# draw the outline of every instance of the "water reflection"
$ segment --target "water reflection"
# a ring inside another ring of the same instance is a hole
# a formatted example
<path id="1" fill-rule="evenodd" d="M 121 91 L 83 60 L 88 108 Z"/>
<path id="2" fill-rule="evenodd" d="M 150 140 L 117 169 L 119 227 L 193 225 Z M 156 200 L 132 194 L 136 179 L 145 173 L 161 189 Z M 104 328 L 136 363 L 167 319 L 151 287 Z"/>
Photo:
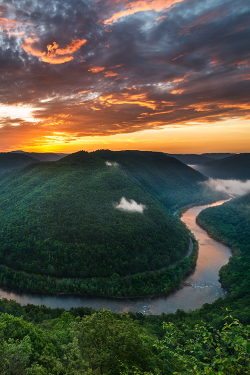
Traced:
<path id="1" fill-rule="evenodd" d="M 199 254 L 195 271 L 185 281 L 185 285 L 180 289 L 167 296 L 157 297 L 154 298 L 150 297 L 135 299 L 115 299 L 111 298 L 82 296 L 66 295 L 52 295 L 33 293 L 25 293 L 17 292 L 8 288 L 0 288 L 0 298 L 13 299 L 22 304 L 26 304 L 31 303 L 37 305 L 45 305 L 52 308 L 64 308 L 68 310 L 72 307 L 91 307 L 97 310 L 104 308 L 117 312 L 127 311 L 140 312 L 146 314 L 157 314 L 175 312 L 177 309 L 192 310 L 199 308 L 205 303 L 212 303 L 219 297 L 225 298 L 225 292 L 222 288 L 218 280 L 218 273 L 220 268 L 227 263 L 231 253 L 230 249 L 226 246 L 210 238 L 207 233 L 196 224 L 196 217 L 205 207 L 220 205 L 226 201 L 221 201 L 210 205 L 193 207 L 186 211 L 182 216 L 182 220 L 194 234 L 199 243 Z"/>

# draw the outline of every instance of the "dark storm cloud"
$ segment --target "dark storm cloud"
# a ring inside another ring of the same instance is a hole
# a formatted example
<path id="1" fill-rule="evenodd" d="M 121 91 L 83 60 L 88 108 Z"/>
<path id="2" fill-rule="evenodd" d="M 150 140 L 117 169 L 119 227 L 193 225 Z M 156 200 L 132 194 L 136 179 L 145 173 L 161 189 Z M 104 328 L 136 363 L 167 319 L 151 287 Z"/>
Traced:
<path id="1" fill-rule="evenodd" d="M 12 0 L 3 2 L 0 11 L 0 27 L 2 31 L 0 51 L 0 104 L 5 105 L 30 105 L 41 109 L 34 111 L 34 117 L 39 121 L 32 126 L 46 133 L 58 131 L 78 137 L 86 135 L 106 135 L 160 127 L 165 125 L 199 121 L 211 122 L 235 116 L 247 116 L 249 112 L 250 67 L 249 52 L 250 28 L 250 5 L 248 1 L 171 1 L 151 0 L 139 1 L 93 1 L 89 0 L 23 1 Z M 4 135 L 8 125 L 8 131 L 18 132 L 17 126 L 12 126 L 11 120 L 6 119 L 1 123 L 0 134 Z M 31 125 L 21 121 L 19 127 L 28 130 Z"/>

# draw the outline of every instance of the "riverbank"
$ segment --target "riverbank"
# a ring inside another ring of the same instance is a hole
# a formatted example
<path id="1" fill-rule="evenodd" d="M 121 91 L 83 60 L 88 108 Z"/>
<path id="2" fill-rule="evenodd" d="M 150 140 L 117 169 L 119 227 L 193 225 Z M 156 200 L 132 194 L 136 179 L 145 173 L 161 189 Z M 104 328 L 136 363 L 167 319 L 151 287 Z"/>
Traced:
<path id="1" fill-rule="evenodd" d="M 149 296 L 156 296 L 165 295 L 171 292 L 180 286 L 183 280 L 194 268 L 198 254 L 198 245 L 195 241 L 191 255 L 187 255 L 175 264 L 163 269 L 133 275 L 122 278 L 118 277 L 113 279 L 93 278 L 89 280 L 73 279 L 65 279 L 59 280 L 55 278 L 40 275 L 30 274 L 20 271 L 15 271 L 5 266 L 0 266 L 0 282 L 1 286 L 10 287 L 22 292 L 43 293 L 47 293 L 59 295 L 72 295 L 85 296 L 108 297 L 124 299 L 129 298 L 137 298 Z M 190 253 L 190 245 L 189 247 L 188 254 Z"/>
<path id="2" fill-rule="evenodd" d="M 225 294 L 218 280 L 219 269 L 228 262 L 230 254 L 230 250 L 223 245 L 213 240 L 213 244 L 207 243 L 208 236 L 195 222 L 196 217 L 205 206 L 197 206 L 187 211 L 182 217 L 182 220 L 187 227 L 195 236 L 200 243 L 199 256 L 198 253 L 198 243 L 195 242 L 195 250 L 192 254 L 198 256 L 198 260 L 193 263 L 193 268 L 190 267 L 190 258 L 185 257 L 183 261 L 185 266 L 187 266 L 185 275 L 183 272 L 184 268 L 179 266 L 168 270 L 168 275 L 155 272 L 138 275 L 133 280 L 129 279 L 123 280 L 119 279 L 113 280 L 99 280 L 102 282 L 101 287 L 105 288 L 105 282 L 109 282 L 109 287 L 115 291 L 114 285 L 120 285 L 125 281 L 130 288 L 130 292 L 141 287 L 145 290 L 153 287 L 164 288 L 163 292 L 142 294 L 144 293 L 127 296 L 114 296 L 97 293 L 97 287 L 91 294 L 77 292 L 72 287 L 73 285 L 66 282 L 68 280 L 63 280 L 68 290 L 52 292 L 43 289 L 46 284 L 45 282 L 44 287 L 42 278 L 39 285 L 42 289 L 38 293 L 34 290 L 30 293 L 26 290 L 21 291 L 14 287 L 13 289 L 8 288 L 0 289 L 0 298 L 12 299 L 22 304 L 26 304 L 45 305 L 52 308 L 64 308 L 68 310 L 72 307 L 90 307 L 98 310 L 104 308 L 117 312 L 128 311 L 140 312 L 144 314 L 157 314 L 175 312 L 177 309 L 192 310 L 199 308 L 205 303 L 211 303 L 219 297 L 225 298 Z M 171 281 L 172 286 L 175 281 L 175 288 L 166 288 Z M 73 280 L 77 284 L 81 280 Z M 49 279 L 53 287 L 53 280 Z M 90 280 L 94 283 L 98 281 L 96 280 Z"/>
<path id="3" fill-rule="evenodd" d="M 0 266 L 0 284 L 4 287 L 9 287 L 20 292 L 40 293 L 61 296 L 72 295 L 86 297 L 107 297 L 117 299 L 137 298 L 166 296 L 182 287 L 188 275 L 192 274 L 195 268 L 198 255 L 198 243 L 194 239 L 189 241 L 194 244 L 193 249 L 190 245 L 187 253 L 183 258 L 169 266 L 158 270 L 139 273 L 134 275 L 126 276 L 122 278 L 117 275 L 111 278 L 73 279 L 60 279 L 43 275 L 31 274 L 21 271 L 17 271 L 5 266 Z M 185 213 L 190 205 L 182 208 L 181 211 Z"/>

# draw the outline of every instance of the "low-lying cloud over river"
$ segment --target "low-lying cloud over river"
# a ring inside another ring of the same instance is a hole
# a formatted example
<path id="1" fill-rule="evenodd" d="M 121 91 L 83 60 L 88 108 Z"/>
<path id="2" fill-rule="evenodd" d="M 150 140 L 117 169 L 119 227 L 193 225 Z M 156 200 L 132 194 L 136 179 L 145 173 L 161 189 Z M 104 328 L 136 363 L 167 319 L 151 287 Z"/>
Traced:
<path id="1" fill-rule="evenodd" d="M 247 194 L 250 190 L 250 180 L 247 180 L 244 182 L 240 180 L 230 180 L 216 179 L 210 178 L 209 180 L 203 183 L 203 184 L 207 186 L 213 190 L 223 192 L 230 194 L 242 195 Z"/>

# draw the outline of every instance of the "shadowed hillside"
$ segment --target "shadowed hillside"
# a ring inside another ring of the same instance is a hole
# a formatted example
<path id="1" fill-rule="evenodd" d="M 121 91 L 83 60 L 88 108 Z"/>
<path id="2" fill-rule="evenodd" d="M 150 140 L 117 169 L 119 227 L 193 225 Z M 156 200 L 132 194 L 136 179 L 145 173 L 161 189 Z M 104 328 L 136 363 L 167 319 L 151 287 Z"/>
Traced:
<path id="1" fill-rule="evenodd" d="M 8 152 L 10 153 L 0 153 L 0 174 L 1 174 L 7 171 L 18 168 L 23 167 L 29 164 L 39 162 L 39 160 L 32 157 L 28 155 L 23 154 L 19 154 Z"/>
<path id="2" fill-rule="evenodd" d="M 67 156 L 67 154 L 55 153 L 42 153 L 30 152 L 18 151 L 14 151 L 11 153 L 17 154 L 21 154 L 29 156 L 34 158 L 40 161 L 56 161 L 66 156 Z"/>
<path id="3" fill-rule="evenodd" d="M 189 165 L 201 165 L 205 163 L 213 160 L 213 158 L 202 155 L 194 154 L 166 154 L 169 156 L 173 157 L 177 159 L 183 163 Z"/>
<path id="4" fill-rule="evenodd" d="M 249 152 L 244 154 L 239 154 L 218 160 L 212 161 L 204 164 L 200 166 L 196 166 L 195 169 L 199 171 L 208 177 L 224 179 L 239 179 L 243 180 L 250 179 L 250 156 Z"/>
<path id="5" fill-rule="evenodd" d="M 164 267 L 179 259 L 187 252 L 189 244 L 189 232 L 179 220 L 166 212 L 152 195 L 135 180 L 119 168 L 111 168 L 95 155 L 83 151 L 64 158 L 57 162 L 44 162 L 26 167 L 4 177 L 0 184 L 0 262 L 19 270 L 63 277 L 106 277 L 116 273 L 120 276 Z M 124 197 L 129 210 L 133 200 L 136 208 L 135 212 L 127 212 L 123 206 L 116 208 Z"/>
<path id="6" fill-rule="evenodd" d="M 174 209 L 196 202 L 197 203 L 211 202 L 213 200 L 219 199 L 223 196 L 219 193 L 212 192 L 210 189 L 206 189 L 201 183 L 207 180 L 202 174 L 184 164 L 175 158 L 159 152 L 141 151 L 119 151 L 99 150 L 94 152 L 95 155 L 109 162 L 118 163 L 121 170 L 138 182 L 157 198 L 165 208 Z"/>

